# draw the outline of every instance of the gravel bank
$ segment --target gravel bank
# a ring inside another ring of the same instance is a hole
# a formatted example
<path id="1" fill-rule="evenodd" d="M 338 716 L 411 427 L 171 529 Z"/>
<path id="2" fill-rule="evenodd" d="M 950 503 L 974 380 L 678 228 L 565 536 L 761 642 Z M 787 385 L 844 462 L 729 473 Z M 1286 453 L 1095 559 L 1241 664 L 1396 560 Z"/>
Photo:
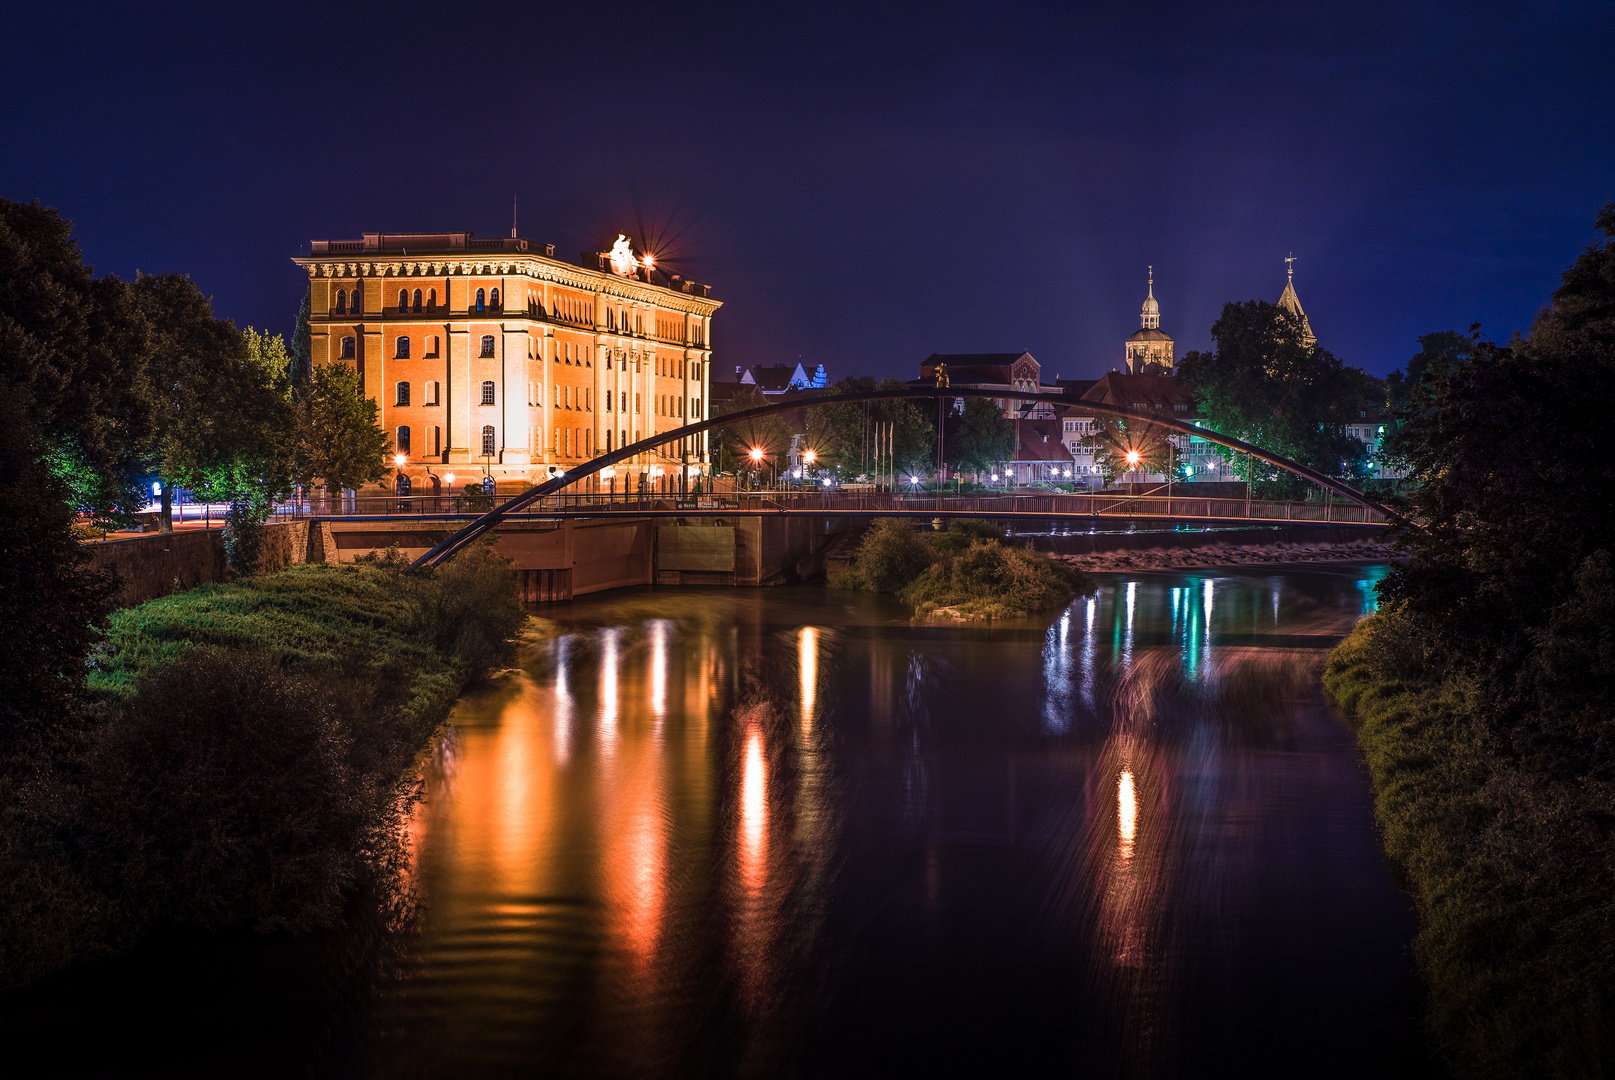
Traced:
<path id="1" fill-rule="evenodd" d="M 1261 564 L 1388 560 L 1398 557 L 1398 553 L 1387 543 L 1370 540 L 1337 543 L 1246 545 L 1241 546 L 1212 544 L 1204 547 L 1184 549 L 1151 549 L 1107 552 L 1095 554 L 1054 556 L 1083 571 L 1100 572 L 1136 569 L 1162 570 Z"/>

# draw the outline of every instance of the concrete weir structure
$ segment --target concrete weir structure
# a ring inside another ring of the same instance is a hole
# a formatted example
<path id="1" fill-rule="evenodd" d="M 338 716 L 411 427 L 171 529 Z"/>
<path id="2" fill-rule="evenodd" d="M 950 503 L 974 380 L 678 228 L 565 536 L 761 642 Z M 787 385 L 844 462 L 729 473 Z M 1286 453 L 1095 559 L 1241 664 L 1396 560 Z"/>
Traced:
<path id="1" fill-rule="evenodd" d="M 503 522 L 491 537 L 496 550 L 514 562 L 524 601 L 556 601 L 615 588 L 643 585 L 772 585 L 811 578 L 823 572 L 825 553 L 849 532 L 847 521 L 791 515 L 682 520 L 672 513 L 621 520 L 514 520 Z M 150 534 L 89 544 L 93 567 L 116 574 L 121 604 L 131 605 L 199 585 L 227 580 L 222 531 L 189 530 L 166 534 Z M 274 571 L 305 562 L 344 563 L 395 547 L 407 560 L 419 557 L 464 523 L 443 521 L 315 519 L 267 525 L 266 570 Z"/>

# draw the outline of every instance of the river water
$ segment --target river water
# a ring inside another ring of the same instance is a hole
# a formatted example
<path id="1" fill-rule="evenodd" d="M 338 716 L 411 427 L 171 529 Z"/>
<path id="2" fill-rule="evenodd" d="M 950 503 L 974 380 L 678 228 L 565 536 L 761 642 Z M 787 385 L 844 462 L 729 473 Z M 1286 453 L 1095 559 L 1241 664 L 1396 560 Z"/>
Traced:
<path id="1" fill-rule="evenodd" d="M 1371 605 L 1381 566 L 1101 576 L 1101 589 L 1054 617 L 992 627 L 919 626 L 887 599 L 824 589 L 623 591 L 539 609 L 519 668 L 463 701 L 429 761 L 408 874 L 418 905 L 378 962 L 332 977 L 352 942 L 288 948 L 260 944 L 252 962 L 186 959 L 186 980 L 233 1004 L 208 1006 L 210 1061 L 273 1071 L 434 1077 L 956 1074 L 1141 1076 L 1382 1076 L 1420 1073 L 1411 914 L 1376 841 L 1366 776 L 1349 733 L 1321 702 L 1317 680 L 1326 651 Z M 240 991 L 250 981 L 272 1005 L 259 1008 Z"/>

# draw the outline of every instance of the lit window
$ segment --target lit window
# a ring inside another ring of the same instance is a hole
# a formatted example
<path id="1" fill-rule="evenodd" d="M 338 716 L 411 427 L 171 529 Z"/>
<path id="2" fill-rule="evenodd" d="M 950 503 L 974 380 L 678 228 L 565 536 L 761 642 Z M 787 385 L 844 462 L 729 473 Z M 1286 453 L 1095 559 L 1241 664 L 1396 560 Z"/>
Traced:
<path id="1" fill-rule="evenodd" d="M 485 335 L 481 337 L 481 347 L 480 358 L 490 358 L 494 357 L 494 337 L 491 335 Z"/>
<path id="2" fill-rule="evenodd" d="M 495 404 L 495 383 L 492 381 L 484 381 L 481 385 L 481 404 L 484 406 L 491 406 Z"/>
<path id="3" fill-rule="evenodd" d="M 489 425 L 483 427 L 482 432 L 482 453 L 485 455 L 493 455 L 495 448 L 495 430 L 493 426 Z"/>
<path id="4" fill-rule="evenodd" d="M 475 309 L 480 312 L 485 310 L 485 291 L 480 288 L 476 291 L 475 298 Z"/>
<path id="5" fill-rule="evenodd" d="M 410 384 L 406 381 L 401 381 L 396 384 L 396 393 L 395 404 L 398 406 L 408 406 L 410 403 Z"/>
<path id="6" fill-rule="evenodd" d="M 355 354 L 356 342 L 354 337 L 349 336 L 341 338 L 341 359 L 355 359 Z"/>
<path id="7" fill-rule="evenodd" d="M 406 359 L 410 357 L 410 338 L 402 336 L 397 339 L 396 348 L 396 357 L 402 359 Z"/>

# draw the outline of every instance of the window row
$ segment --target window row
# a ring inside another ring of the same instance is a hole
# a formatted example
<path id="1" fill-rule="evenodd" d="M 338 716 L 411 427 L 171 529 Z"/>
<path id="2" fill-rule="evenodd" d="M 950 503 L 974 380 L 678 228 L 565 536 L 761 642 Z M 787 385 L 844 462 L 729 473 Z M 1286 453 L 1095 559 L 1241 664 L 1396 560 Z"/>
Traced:
<path id="1" fill-rule="evenodd" d="M 428 335 L 423 338 L 423 358 L 436 358 L 440 356 L 441 338 L 437 335 Z M 406 336 L 396 338 L 395 359 L 409 359 L 412 355 L 412 339 Z M 340 343 L 340 359 L 356 359 L 356 338 L 352 336 L 344 336 Z M 495 337 L 491 335 L 483 335 L 480 340 L 479 358 L 495 358 Z"/>
<path id="2" fill-rule="evenodd" d="M 439 397 L 440 384 L 435 381 L 428 381 L 422 384 L 422 398 L 421 405 L 426 406 L 436 406 L 440 404 Z M 395 384 L 395 406 L 409 406 L 411 402 L 411 384 L 406 381 L 401 381 Z"/>
<path id="3" fill-rule="evenodd" d="M 399 314 L 436 312 L 437 297 L 435 289 L 421 290 L 400 289 L 397 296 L 397 310 Z M 350 293 L 345 289 L 337 289 L 331 314 L 363 314 L 362 289 L 356 288 Z M 489 290 L 478 288 L 474 295 L 474 307 L 475 311 L 501 310 L 500 290 L 496 288 Z"/>
<path id="4" fill-rule="evenodd" d="M 419 451 L 427 455 L 438 455 L 442 453 L 441 436 L 441 426 L 429 425 L 422 428 L 423 444 Z M 395 430 L 394 453 L 406 456 L 412 453 L 412 428 L 407 425 L 400 425 Z"/>
<path id="5" fill-rule="evenodd" d="M 659 395 L 657 401 L 658 415 L 670 416 L 678 418 L 686 418 L 686 408 L 685 399 L 669 395 Z M 701 418 L 701 404 L 699 398 L 690 398 L 688 404 L 688 419 L 697 419 Z"/>

